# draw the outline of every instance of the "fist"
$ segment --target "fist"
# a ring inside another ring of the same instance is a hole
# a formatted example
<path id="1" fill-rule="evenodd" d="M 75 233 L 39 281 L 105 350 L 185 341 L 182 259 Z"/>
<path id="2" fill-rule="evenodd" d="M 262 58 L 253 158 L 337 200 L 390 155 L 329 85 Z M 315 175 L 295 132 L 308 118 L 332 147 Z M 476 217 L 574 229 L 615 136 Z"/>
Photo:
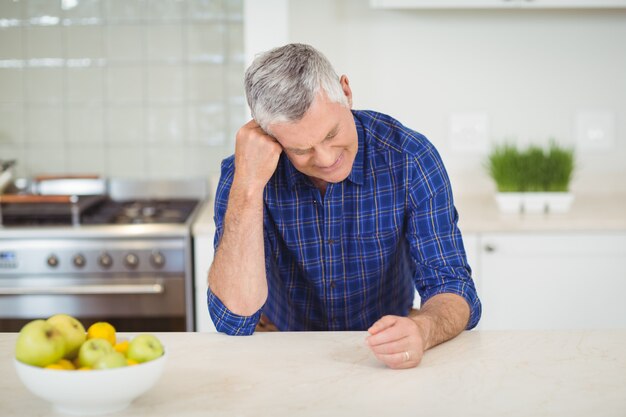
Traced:
<path id="1" fill-rule="evenodd" d="M 235 155 L 235 178 L 242 183 L 248 186 L 255 187 L 264 188 L 276 169 L 282 149 L 280 145 L 274 138 L 269 136 L 253 119 L 239 129 L 236 136 Z"/>

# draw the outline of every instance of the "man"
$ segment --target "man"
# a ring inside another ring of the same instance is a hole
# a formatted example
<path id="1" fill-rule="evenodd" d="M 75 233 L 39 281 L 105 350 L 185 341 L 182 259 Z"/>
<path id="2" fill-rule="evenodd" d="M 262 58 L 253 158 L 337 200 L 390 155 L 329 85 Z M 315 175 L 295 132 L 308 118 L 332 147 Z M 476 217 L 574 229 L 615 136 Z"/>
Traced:
<path id="1" fill-rule="evenodd" d="M 234 334 L 252 334 L 262 313 L 281 330 L 369 330 L 366 342 L 378 359 L 391 368 L 417 367 L 425 350 L 476 326 L 482 310 L 466 259 L 448 178 L 438 153 L 425 137 L 407 128 L 391 117 L 370 111 L 352 111 L 352 94 L 347 76 L 338 77 L 325 57 L 308 45 L 290 44 L 259 55 L 245 73 L 245 88 L 253 119 L 237 132 L 234 156 L 224 160 L 215 202 L 216 252 L 209 274 L 208 308 L 218 331 Z M 409 318 L 415 287 L 423 299 L 421 309 Z"/>

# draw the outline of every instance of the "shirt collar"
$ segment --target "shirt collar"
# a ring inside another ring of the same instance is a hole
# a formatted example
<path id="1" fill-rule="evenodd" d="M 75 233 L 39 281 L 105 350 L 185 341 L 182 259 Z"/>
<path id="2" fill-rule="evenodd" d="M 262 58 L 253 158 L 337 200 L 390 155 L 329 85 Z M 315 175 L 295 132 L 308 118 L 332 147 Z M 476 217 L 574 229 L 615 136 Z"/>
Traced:
<path id="1" fill-rule="evenodd" d="M 360 121 L 353 113 L 355 123 L 358 137 L 358 150 L 350 173 L 346 179 L 354 183 L 362 186 L 363 182 L 365 143 L 365 133 L 362 125 Z M 284 152 L 281 156 L 281 162 L 283 166 L 287 183 L 290 188 L 294 188 L 299 182 L 312 185 L 308 177 L 296 169 Z"/>

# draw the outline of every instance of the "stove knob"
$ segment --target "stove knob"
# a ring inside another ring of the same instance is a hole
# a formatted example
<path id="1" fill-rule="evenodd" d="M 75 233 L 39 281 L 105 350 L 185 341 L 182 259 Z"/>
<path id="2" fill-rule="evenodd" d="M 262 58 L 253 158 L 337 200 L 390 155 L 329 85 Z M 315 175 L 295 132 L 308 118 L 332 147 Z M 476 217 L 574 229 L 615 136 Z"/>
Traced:
<path id="1" fill-rule="evenodd" d="M 135 269 L 138 267 L 139 263 L 139 259 L 137 255 L 133 253 L 129 253 L 124 257 L 124 262 L 127 267 L 131 269 Z"/>
<path id="2" fill-rule="evenodd" d="M 113 264 L 113 258 L 108 253 L 104 253 L 99 256 L 98 261 L 99 265 L 103 268 L 107 269 L 111 267 Z"/>
<path id="3" fill-rule="evenodd" d="M 46 261 L 49 266 L 53 268 L 56 268 L 59 264 L 59 260 L 57 256 L 53 254 L 51 256 L 50 254 Z"/>
<path id="4" fill-rule="evenodd" d="M 82 268 L 86 265 L 86 261 L 85 257 L 81 254 L 78 254 L 73 257 L 73 264 L 78 268 Z"/>
<path id="5" fill-rule="evenodd" d="M 152 253 L 150 257 L 150 261 L 153 266 L 154 267 L 158 269 L 162 268 L 165 264 L 166 260 L 164 255 L 160 252 L 156 251 Z"/>

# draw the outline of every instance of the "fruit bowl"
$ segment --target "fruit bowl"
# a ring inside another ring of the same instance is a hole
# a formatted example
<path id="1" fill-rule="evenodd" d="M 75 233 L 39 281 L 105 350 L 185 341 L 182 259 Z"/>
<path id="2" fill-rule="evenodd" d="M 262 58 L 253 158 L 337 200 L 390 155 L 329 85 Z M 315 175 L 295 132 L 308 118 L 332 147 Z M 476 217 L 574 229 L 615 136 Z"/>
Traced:
<path id="1" fill-rule="evenodd" d="M 153 387 L 162 374 L 167 357 L 167 352 L 160 357 L 154 360 L 136 365 L 111 369 L 86 371 L 64 370 L 53 370 L 25 364 L 15 359 L 15 365 L 17 373 L 20 379 L 29 390 L 37 396 L 51 403 L 58 412 L 66 414 L 81 415 L 96 415 L 109 413 L 121 410 L 129 406 L 132 401 Z"/>

